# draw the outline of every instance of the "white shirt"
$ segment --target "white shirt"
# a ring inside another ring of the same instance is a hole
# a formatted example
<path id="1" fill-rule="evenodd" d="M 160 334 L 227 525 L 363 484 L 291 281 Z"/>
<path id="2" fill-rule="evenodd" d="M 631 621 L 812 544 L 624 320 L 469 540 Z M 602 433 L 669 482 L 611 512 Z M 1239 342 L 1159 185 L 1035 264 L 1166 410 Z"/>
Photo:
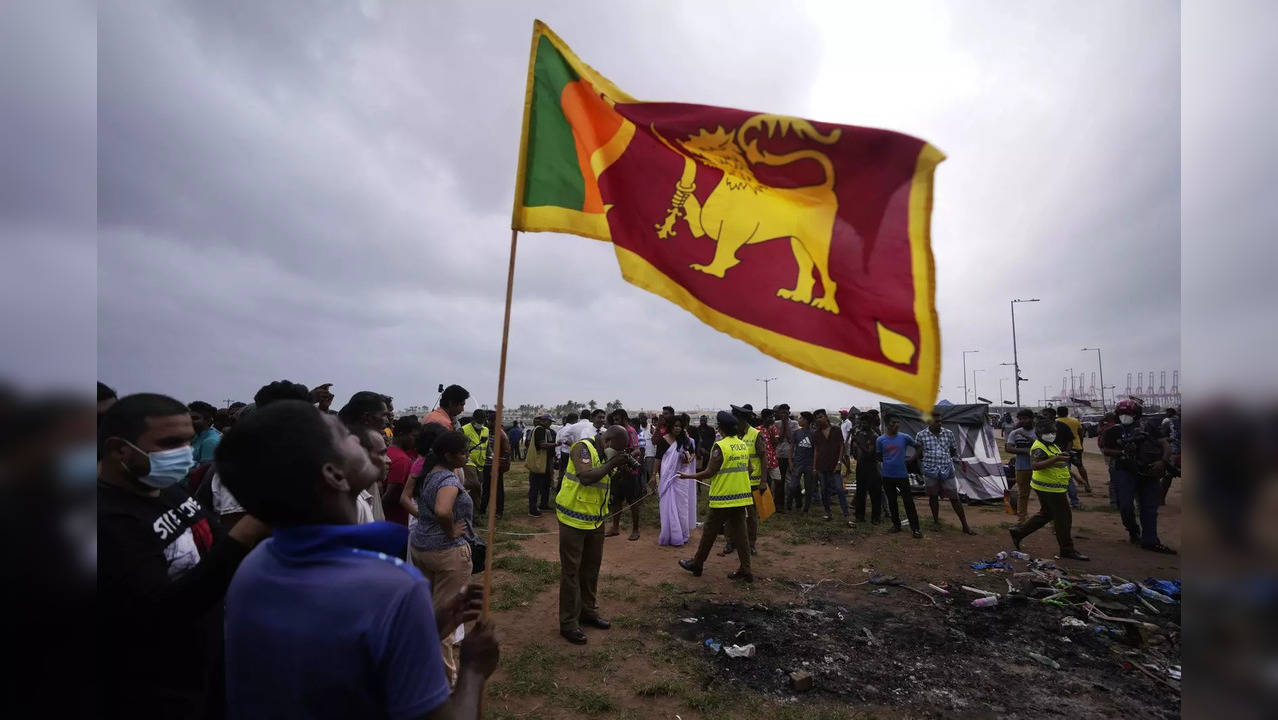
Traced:
<path id="1" fill-rule="evenodd" d="M 645 458 L 655 458 L 655 444 L 652 440 L 651 434 L 646 426 L 638 431 L 639 446 L 643 449 Z"/>
<path id="2" fill-rule="evenodd" d="M 366 524 L 375 522 L 372 507 L 372 502 L 373 496 L 368 490 L 364 490 L 356 497 L 357 519 L 357 524 Z"/>
<path id="3" fill-rule="evenodd" d="M 592 422 L 588 419 L 584 419 L 565 427 L 560 437 L 564 442 L 564 446 L 569 449 L 577 442 L 595 437 L 596 431 Z"/>
<path id="4" fill-rule="evenodd" d="M 215 472 L 211 481 L 211 488 L 214 510 L 219 516 L 236 513 L 242 513 L 246 511 L 220 480 L 220 476 Z"/>

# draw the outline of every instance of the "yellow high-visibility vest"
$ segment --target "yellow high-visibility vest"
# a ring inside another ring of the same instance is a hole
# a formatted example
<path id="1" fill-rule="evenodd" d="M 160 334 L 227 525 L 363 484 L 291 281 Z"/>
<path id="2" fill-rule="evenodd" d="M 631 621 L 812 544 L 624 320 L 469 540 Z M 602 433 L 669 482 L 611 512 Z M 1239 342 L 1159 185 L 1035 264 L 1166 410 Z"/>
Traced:
<path id="1" fill-rule="evenodd" d="M 762 459 L 756 451 L 756 443 L 759 433 L 758 429 L 753 427 L 749 427 L 742 438 L 747 445 L 749 453 L 749 483 L 751 487 L 759 485 L 762 479 Z"/>
<path id="2" fill-rule="evenodd" d="M 753 505 L 753 499 L 748 469 L 750 456 L 749 447 L 744 439 L 737 437 L 728 437 L 715 443 L 724 458 L 717 474 L 712 478 L 708 495 L 710 508 L 724 508 Z"/>
<path id="3" fill-rule="evenodd" d="M 585 445 L 589 451 L 592 467 L 599 467 L 600 463 L 599 453 L 593 440 L 584 440 L 575 444 L 569 451 L 569 464 L 560 488 L 555 499 L 557 517 L 560 522 L 571 527 L 586 530 L 592 530 L 602 527 L 610 498 L 610 476 L 606 476 L 594 484 L 584 485 L 577 481 L 578 469 L 576 459 L 576 446 Z"/>
<path id="4" fill-rule="evenodd" d="M 473 423 L 468 423 L 463 428 L 463 433 L 467 438 L 470 449 L 468 455 L 468 465 L 480 469 L 484 467 L 486 459 L 486 450 L 490 433 L 488 427 L 483 427 L 481 432 L 475 431 Z"/>
<path id="5" fill-rule="evenodd" d="M 1045 492 L 1060 493 L 1067 492 L 1071 474 L 1067 464 L 1065 465 L 1053 465 L 1043 469 L 1032 471 L 1031 485 L 1033 489 Z M 1050 457 L 1061 453 L 1061 449 L 1054 444 L 1047 444 L 1040 440 L 1036 440 L 1031 447 L 1031 457 L 1035 449 L 1040 449 Z"/>

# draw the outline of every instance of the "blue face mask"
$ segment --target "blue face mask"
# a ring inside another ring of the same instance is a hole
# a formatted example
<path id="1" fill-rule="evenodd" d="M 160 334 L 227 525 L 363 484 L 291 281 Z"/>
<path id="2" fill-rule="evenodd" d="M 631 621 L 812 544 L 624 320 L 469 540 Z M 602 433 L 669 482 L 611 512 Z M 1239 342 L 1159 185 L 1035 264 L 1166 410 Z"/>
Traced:
<path id="1" fill-rule="evenodd" d="M 150 469 L 149 475 L 137 477 L 138 481 L 152 488 L 163 489 L 171 486 L 185 478 L 187 474 L 194 465 L 193 448 L 189 445 L 167 450 L 148 453 Z M 130 443 L 131 446 L 142 453 L 141 449 Z"/>

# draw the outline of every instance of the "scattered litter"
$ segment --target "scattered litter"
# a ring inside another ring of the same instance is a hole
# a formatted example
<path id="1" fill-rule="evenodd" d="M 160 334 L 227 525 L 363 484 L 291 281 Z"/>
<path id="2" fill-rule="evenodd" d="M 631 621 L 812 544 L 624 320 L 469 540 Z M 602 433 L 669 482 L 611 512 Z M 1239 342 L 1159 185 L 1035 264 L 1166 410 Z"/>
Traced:
<path id="1" fill-rule="evenodd" d="M 1146 579 L 1144 583 L 1146 587 L 1161 593 L 1172 598 L 1179 596 L 1181 594 L 1182 584 L 1180 580 L 1164 580 L 1156 579 L 1151 577 Z"/>
<path id="2" fill-rule="evenodd" d="M 984 608 L 993 607 L 998 604 L 998 597 L 995 595 L 988 595 L 972 601 L 971 606 L 977 608 Z"/>
<path id="3" fill-rule="evenodd" d="M 1136 591 L 1136 585 L 1130 582 L 1110 587 L 1106 592 L 1111 595 L 1115 595 L 1131 593 Z"/>
<path id="4" fill-rule="evenodd" d="M 1025 561 L 1031 560 L 1031 556 L 1026 553 L 1019 551 L 1012 551 L 1009 555 L 1013 558 Z"/>
<path id="5" fill-rule="evenodd" d="M 871 594 L 880 595 L 885 595 L 889 594 L 887 587 L 880 587 L 870 592 Z"/>
<path id="6" fill-rule="evenodd" d="M 868 580 L 869 584 L 880 585 L 885 585 L 896 586 L 904 584 L 904 581 L 897 577 L 893 576 L 886 576 L 879 574 L 873 574 Z"/>
<path id="7" fill-rule="evenodd" d="M 1083 628 L 1087 627 L 1087 625 L 1084 621 L 1072 616 L 1066 616 L 1060 620 L 1062 627 Z"/>
<path id="8" fill-rule="evenodd" d="M 978 562 L 971 563 L 970 567 L 975 570 L 985 570 L 989 569 L 1004 570 L 1011 570 L 1015 569 L 1011 565 L 1004 562 L 983 560 Z"/>
<path id="9" fill-rule="evenodd" d="M 1177 603 L 1174 599 L 1158 591 L 1145 586 L 1141 586 L 1140 591 L 1141 595 L 1145 598 L 1149 598 L 1165 604 L 1173 604 Z"/>
<path id="10" fill-rule="evenodd" d="M 1043 665 L 1058 670 L 1062 667 L 1055 661 L 1050 658 L 1034 652 L 1029 652 L 1028 655 L 1030 658 Z"/>
<path id="11" fill-rule="evenodd" d="M 690 624 L 694 624 L 698 622 L 698 618 L 692 617 L 686 617 L 681 619 L 684 623 Z"/>
<path id="12" fill-rule="evenodd" d="M 962 585 L 961 588 L 966 591 L 976 594 L 988 597 L 989 596 L 996 596 L 996 593 L 980 589 L 965 585 Z"/>
<path id="13" fill-rule="evenodd" d="M 729 657 L 738 658 L 753 658 L 756 654 L 756 649 L 754 644 L 748 644 L 744 646 L 734 645 L 726 647 L 724 651 Z"/>
<path id="14" fill-rule="evenodd" d="M 718 653 L 722 647 L 721 643 L 713 638 L 709 638 L 704 642 L 705 646 L 711 649 L 713 653 Z"/>
<path id="15" fill-rule="evenodd" d="M 805 670 L 795 670 L 789 674 L 790 683 L 796 692 L 805 692 L 811 689 L 813 685 L 813 679 L 811 674 Z"/>
<path id="16" fill-rule="evenodd" d="M 1169 677 L 1178 681 L 1182 679 L 1182 674 L 1181 667 L 1178 665 L 1167 668 L 1167 673 Z"/>
<path id="17" fill-rule="evenodd" d="M 931 583 L 928 583 L 928 587 L 937 592 L 943 595 L 950 595 L 949 591 L 943 586 Z"/>
<path id="18" fill-rule="evenodd" d="M 862 631 L 871 646 L 879 644 L 877 640 L 872 634 L 868 627 L 862 627 Z"/>

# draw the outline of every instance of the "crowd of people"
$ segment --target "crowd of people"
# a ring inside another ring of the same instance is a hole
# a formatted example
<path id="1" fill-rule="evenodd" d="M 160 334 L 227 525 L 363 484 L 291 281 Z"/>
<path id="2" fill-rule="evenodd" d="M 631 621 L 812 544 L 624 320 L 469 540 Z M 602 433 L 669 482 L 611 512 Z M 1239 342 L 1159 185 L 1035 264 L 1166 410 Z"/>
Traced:
<path id="1" fill-rule="evenodd" d="M 809 513 L 818 498 L 822 519 L 832 521 L 836 502 L 844 525 L 888 521 L 889 531 L 923 536 L 908 477 L 921 474 L 935 528 L 940 528 L 940 499 L 948 499 L 965 533 L 972 534 L 959 493 L 955 467 L 963 463 L 954 434 L 935 417 L 914 436 L 900 431 L 900 418 L 866 412 L 813 410 L 793 414 L 786 403 L 757 412 L 749 403 L 694 420 L 667 405 L 657 416 L 596 409 L 502 427 L 482 408 L 463 415 L 470 394 L 457 384 L 443 389 L 437 408 L 425 416 L 396 416 L 390 395 L 360 390 L 334 412 L 331 383 L 309 388 L 283 379 L 260 387 L 252 402 L 221 408 L 144 392 L 123 397 L 98 384 L 99 671 L 107 716 L 242 717 L 477 717 L 483 685 L 498 663 L 499 646 L 491 624 L 478 621 L 484 591 L 470 579 L 484 567 L 484 514 L 505 515 L 504 477 L 516 459 L 528 469 L 527 512 L 533 518 L 555 513 L 561 568 L 558 621 L 561 636 L 576 645 L 589 642 L 583 628 L 608 629 L 596 597 L 605 538 L 620 536 L 627 521 L 630 542 L 641 539 L 641 506 L 654 495 L 660 511 L 659 546 L 686 547 L 701 527 L 694 554 L 677 565 L 699 577 L 721 534 L 727 537 L 719 556 L 738 556 L 730 579 L 752 582 L 760 513 Z M 1070 529 L 1076 482 L 1091 491 L 1082 463 L 1080 430 L 1064 408 L 1049 415 L 1023 410 L 1005 442 L 1014 464 L 1018 524 L 1010 530 L 1014 544 L 1051 522 L 1063 557 L 1087 560 L 1073 545 Z M 1160 427 L 1142 423 L 1139 404 L 1123 400 L 1101 431 L 1100 446 L 1110 467 L 1111 494 L 1134 544 L 1158 552 L 1173 552 L 1157 538 L 1157 511 L 1170 470 L 1178 464 L 1179 418 L 1172 413 Z M 705 493 L 709 513 L 698 518 L 698 495 Z M 1038 513 L 1028 515 L 1031 489 L 1038 497 Z M 855 478 L 855 493 L 849 502 L 846 479 Z M 284 714 L 280 702 L 301 703 Z"/>

